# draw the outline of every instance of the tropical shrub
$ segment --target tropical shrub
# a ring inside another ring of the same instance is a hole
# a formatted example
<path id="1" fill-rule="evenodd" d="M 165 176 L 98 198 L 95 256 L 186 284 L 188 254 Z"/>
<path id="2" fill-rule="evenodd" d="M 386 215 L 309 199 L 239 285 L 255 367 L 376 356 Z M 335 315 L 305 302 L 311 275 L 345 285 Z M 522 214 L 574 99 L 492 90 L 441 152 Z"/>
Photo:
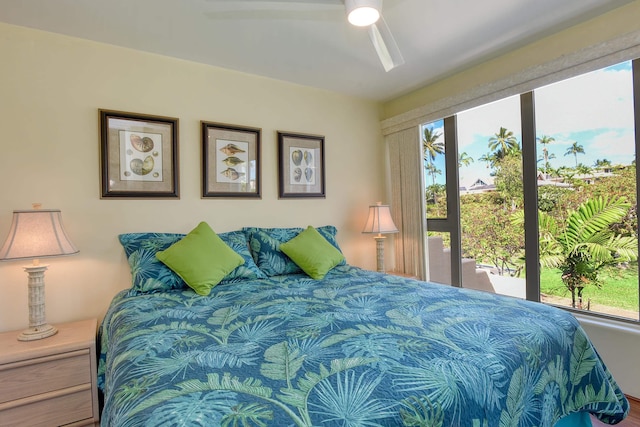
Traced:
<path id="1" fill-rule="evenodd" d="M 558 222 L 552 215 L 539 211 L 540 249 L 540 264 L 545 267 L 561 269 L 563 283 L 571 294 L 572 307 L 582 308 L 582 294 L 584 287 L 591 284 L 599 287 L 598 274 L 603 267 L 629 261 L 637 260 L 638 252 L 636 237 L 618 234 L 612 226 L 621 221 L 628 213 L 629 205 L 624 198 L 597 197 L 586 201 L 575 210 L 568 212 L 568 217 L 562 222 Z M 524 224 L 524 216 L 522 212 L 518 212 L 511 217 L 514 224 Z"/>
<path id="2" fill-rule="evenodd" d="M 462 248 L 464 257 L 473 258 L 481 263 L 493 265 L 498 271 L 500 275 L 518 276 L 522 270 L 523 264 L 518 256 L 524 246 L 524 230 L 522 225 L 518 225 L 511 222 L 511 208 L 502 204 L 499 193 L 487 193 L 461 196 L 461 210 Z"/>

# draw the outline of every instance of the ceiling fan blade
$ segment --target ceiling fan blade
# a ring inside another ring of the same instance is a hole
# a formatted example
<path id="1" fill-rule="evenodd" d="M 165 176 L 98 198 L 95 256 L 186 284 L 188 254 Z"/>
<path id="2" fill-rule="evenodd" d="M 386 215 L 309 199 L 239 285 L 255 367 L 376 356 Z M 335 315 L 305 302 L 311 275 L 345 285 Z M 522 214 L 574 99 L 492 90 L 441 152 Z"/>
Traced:
<path id="1" fill-rule="evenodd" d="M 266 19 L 278 20 L 276 19 L 307 21 L 331 21 L 339 19 L 342 14 L 343 6 L 341 0 L 281 0 L 277 1 L 267 0 L 206 0 L 214 8 L 204 13 L 208 18 L 217 20 L 240 19 L 253 19 L 257 20 Z"/>
<path id="2" fill-rule="evenodd" d="M 392 35 L 390 30 L 382 16 L 381 15 L 380 19 L 369 27 L 369 35 L 372 42 L 382 64 L 386 72 L 388 72 L 394 68 L 401 65 L 405 62 L 399 49 Z"/>
<path id="3" fill-rule="evenodd" d="M 205 0 L 212 3 L 216 3 L 223 4 L 225 3 L 237 5 L 243 3 L 250 3 L 257 4 L 261 3 L 268 4 L 271 6 L 277 6 L 278 3 L 289 3 L 312 4 L 323 4 L 342 5 L 344 0 Z"/>

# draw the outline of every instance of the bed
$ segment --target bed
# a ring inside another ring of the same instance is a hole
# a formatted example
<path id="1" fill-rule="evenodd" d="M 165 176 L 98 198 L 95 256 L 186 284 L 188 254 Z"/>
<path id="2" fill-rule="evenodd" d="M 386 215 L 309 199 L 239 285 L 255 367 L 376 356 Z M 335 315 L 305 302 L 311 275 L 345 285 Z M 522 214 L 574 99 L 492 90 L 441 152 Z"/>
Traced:
<path id="1" fill-rule="evenodd" d="M 627 400 L 572 314 L 546 305 L 478 291 L 457 288 L 368 271 L 347 264 L 343 257 L 336 257 L 320 278 L 285 253 L 285 244 L 309 229 L 252 227 L 216 236 L 244 260 L 205 294 L 196 292 L 172 269 L 159 260 L 158 254 L 187 239 L 184 234 L 134 233 L 119 236 L 132 270 L 133 285 L 115 296 L 100 326 L 99 386 L 104 398 L 101 420 L 102 426 L 449 426 L 528 426 L 590 425 L 588 412 L 609 425 L 621 421 L 630 409 Z M 312 229 L 318 234 L 339 253 L 334 226 Z M 322 262 L 323 252 L 315 247 L 313 263 Z"/>

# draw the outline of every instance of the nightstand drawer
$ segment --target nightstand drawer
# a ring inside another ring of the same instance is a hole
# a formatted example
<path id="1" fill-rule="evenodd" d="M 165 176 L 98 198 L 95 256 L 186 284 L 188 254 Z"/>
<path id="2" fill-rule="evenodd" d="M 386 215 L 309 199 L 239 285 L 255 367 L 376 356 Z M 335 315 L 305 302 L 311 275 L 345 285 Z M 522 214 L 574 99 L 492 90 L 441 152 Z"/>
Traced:
<path id="1" fill-rule="evenodd" d="M 96 319 L 88 319 L 80 321 L 57 325 L 58 333 L 45 339 L 26 341 L 16 340 L 20 331 L 0 332 L 0 427 L 64 426 L 71 427 L 98 425 L 99 419 L 99 410 L 97 388 Z"/>
<path id="2" fill-rule="evenodd" d="M 91 383 L 90 349 L 86 349 L 23 361 L 0 365 L 0 403 L 6 402 L 79 385 Z"/>
<path id="3" fill-rule="evenodd" d="M 1 415 L 0 420 L 0 426 L 58 426 L 86 419 L 88 424 L 93 424 L 92 389 L 91 383 L 67 389 L 35 396 L 11 402 L 0 404 Z"/>

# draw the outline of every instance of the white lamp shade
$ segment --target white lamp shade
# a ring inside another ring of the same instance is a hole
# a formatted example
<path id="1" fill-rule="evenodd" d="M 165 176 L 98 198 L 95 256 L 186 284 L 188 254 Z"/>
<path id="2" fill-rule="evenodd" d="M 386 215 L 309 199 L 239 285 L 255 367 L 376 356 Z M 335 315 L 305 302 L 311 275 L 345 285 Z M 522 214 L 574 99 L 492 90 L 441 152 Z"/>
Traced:
<path id="1" fill-rule="evenodd" d="M 374 24 L 380 17 L 380 13 L 382 6 L 382 0 L 345 0 L 345 4 L 348 20 L 352 25 L 359 26 L 368 26 Z"/>
<path id="2" fill-rule="evenodd" d="M 365 226 L 362 233 L 372 233 L 383 234 L 396 233 L 399 231 L 395 225 L 391 216 L 389 206 L 378 203 L 378 204 L 369 206 L 369 215 Z"/>
<path id="3" fill-rule="evenodd" d="M 67 236 L 62 223 L 61 210 L 53 210 L 37 209 L 35 210 L 18 210 L 13 212 L 13 220 L 6 240 L 0 252 L 0 260 L 10 260 L 40 258 L 70 255 L 79 252 Z"/>

